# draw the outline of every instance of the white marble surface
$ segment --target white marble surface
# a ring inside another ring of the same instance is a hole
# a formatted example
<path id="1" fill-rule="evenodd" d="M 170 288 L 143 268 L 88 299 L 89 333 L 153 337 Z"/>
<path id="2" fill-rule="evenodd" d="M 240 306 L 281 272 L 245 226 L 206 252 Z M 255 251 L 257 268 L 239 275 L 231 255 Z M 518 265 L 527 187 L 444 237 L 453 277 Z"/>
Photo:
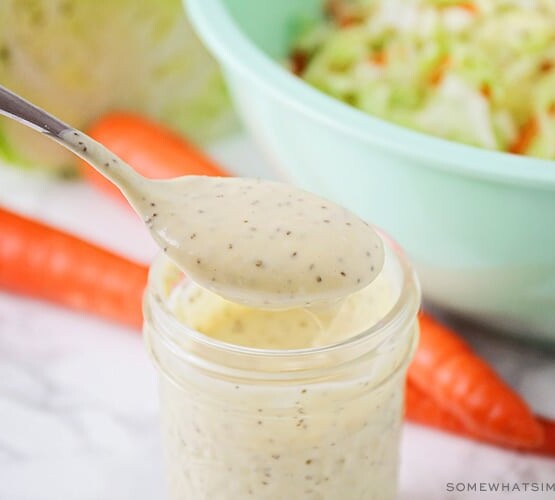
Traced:
<path id="1" fill-rule="evenodd" d="M 162 462 L 158 430 L 156 382 L 155 372 L 146 356 L 138 333 L 92 318 L 28 299 L 0 293 L 0 500 L 147 500 L 164 498 Z M 447 492 L 447 482 L 517 483 L 523 489 L 523 482 L 555 483 L 555 461 L 501 450 L 406 424 L 402 446 L 403 455 L 400 499 L 406 500 L 465 499 L 554 499 L 555 491 L 527 493 Z M 47 221 L 147 263 L 156 251 L 140 223 L 128 209 L 104 198 L 82 183 L 56 182 L 0 166 L 0 204 Z M 467 337 L 527 399 L 536 411 L 555 417 L 555 352 L 542 351 L 466 327 Z M 256 150 L 243 138 L 220 144 L 214 151 L 219 160 L 237 172 L 256 174 L 264 163 Z"/>

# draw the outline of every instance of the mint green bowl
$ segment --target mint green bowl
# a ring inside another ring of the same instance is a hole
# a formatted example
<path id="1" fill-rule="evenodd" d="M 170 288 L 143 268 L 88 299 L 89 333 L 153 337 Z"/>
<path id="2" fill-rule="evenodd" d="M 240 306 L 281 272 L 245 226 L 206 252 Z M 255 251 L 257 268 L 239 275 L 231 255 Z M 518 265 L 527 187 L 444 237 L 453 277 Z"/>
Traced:
<path id="1" fill-rule="evenodd" d="M 319 17 L 322 0 L 185 0 L 194 27 L 221 64 L 237 108 L 255 138 L 294 182 L 343 204 L 383 228 L 405 247 L 419 274 L 427 302 L 525 338 L 555 342 L 555 162 L 483 150 L 424 135 L 369 116 L 321 93 L 287 72 L 279 63 L 285 58 L 299 19 Z"/>

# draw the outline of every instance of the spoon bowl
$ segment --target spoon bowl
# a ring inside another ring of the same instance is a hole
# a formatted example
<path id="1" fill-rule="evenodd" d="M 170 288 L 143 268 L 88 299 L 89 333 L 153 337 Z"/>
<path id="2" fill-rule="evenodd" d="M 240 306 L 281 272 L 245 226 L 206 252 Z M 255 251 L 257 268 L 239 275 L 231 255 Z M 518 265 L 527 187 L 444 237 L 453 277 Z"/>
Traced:
<path id="1" fill-rule="evenodd" d="M 383 267 L 384 253 L 382 240 L 369 225 L 347 210 L 325 199 L 283 183 L 254 179 L 189 176 L 167 180 L 152 180 L 142 177 L 109 150 L 85 134 L 67 125 L 6 89 L 0 87 L 0 112 L 43 133 L 84 159 L 118 187 L 144 222 L 157 244 L 173 261 L 199 285 L 212 291 L 231 301 L 262 308 L 282 308 L 303 307 L 344 297 L 366 286 L 375 279 Z"/>

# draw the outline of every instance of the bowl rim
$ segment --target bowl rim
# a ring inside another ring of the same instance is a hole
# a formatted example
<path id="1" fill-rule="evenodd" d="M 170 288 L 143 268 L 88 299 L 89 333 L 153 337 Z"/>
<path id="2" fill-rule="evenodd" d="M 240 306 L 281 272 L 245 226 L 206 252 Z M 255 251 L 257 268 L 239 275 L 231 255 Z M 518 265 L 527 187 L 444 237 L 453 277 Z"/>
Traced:
<path id="1" fill-rule="evenodd" d="M 360 140 L 401 155 L 428 162 L 427 166 L 453 173 L 493 181 L 553 190 L 555 186 L 555 161 L 484 149 L 447 140 L 420 132 L 374 117 L 317 90 L 291 73 L 255 45 L 237 26 L 222 0 L 182 0 L 194 28 L 207 47 L 224 66 L 231 68 L 289 106 L 297 109 L 332 128 L 356 137 Z"/>

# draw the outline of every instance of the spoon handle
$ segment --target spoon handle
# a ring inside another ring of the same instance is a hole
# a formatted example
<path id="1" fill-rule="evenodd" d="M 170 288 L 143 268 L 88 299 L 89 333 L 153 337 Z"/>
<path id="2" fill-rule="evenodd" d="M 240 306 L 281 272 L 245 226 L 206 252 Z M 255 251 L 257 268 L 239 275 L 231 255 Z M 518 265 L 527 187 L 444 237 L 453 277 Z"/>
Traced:
<path id="1" fill-rule="evenodd" d="M 71 127 L 60 120 L 11 91 L 0 85 L 0 115 L 4 115 L 12 119 L 46 135 L 88 162 L 102 174 L 119 187 L 125 196 L 129 199 L 135 189 L 145 185 L 146 179 L 140 176 L 128 165 L 100 144 L 85 134 Z"/>
<path id="2" fill-rule="evenodd" d="M 63 131 L 72 128 L 61 121 L 2 86 L 0 86 L 0 113 L 13 119 L 27 126 L 45 134 L 58 137 Z"/>

